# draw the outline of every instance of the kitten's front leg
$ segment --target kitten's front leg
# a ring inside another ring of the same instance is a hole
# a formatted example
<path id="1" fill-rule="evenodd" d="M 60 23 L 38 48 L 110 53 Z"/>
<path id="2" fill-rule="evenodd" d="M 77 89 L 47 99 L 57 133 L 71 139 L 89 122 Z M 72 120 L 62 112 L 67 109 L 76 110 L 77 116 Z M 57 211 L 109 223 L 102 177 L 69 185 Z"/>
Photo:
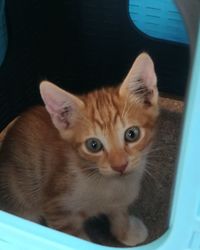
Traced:
<path id="1" fill-rule="evenodd" d="M 121 210 L 112 211 L 109 215 L 109 217 L 111 225 L 111 231 L 114 236 L 122 243 L 128 246 L 134 246 L 139 244 L 145 241 L 148 235 L 148 231 L 146 227 L 142 221 L 138 218 L 134 216 L 129 215 L 127 211 L 125 209 L 123 210 L 119 209 Z"/>
<path id="2" fill-rule="evenodd" d="M 46 220 L 47 226 L 48 226 L 55 229 L 78 237 L 86 240 L 90 240 L 86 233 L 83 226 L 85 221 L 87 217 L 86 213 L 82 211 L 77 212 L 69 211 L 71 210 L 66 210 L 59 206 L 58 204 L 54 206 L 52 206 L 52 202 L 51 204 L 45 206 L 44 211 L 44 219 Z"/>

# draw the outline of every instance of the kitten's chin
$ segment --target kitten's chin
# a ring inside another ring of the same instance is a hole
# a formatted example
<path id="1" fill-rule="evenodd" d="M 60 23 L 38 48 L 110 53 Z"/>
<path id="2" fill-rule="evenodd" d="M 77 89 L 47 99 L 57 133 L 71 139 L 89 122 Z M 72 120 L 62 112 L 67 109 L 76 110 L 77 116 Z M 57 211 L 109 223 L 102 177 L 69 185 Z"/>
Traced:
<path id="1" fill-rule="evenodd" d="M 101 175 L 104 177 L 108 177 L 106 178 L 118 176 L 121 174 L 114 171 L 108 169 L 104 170 L 99 169 L 100 176 Z"/>

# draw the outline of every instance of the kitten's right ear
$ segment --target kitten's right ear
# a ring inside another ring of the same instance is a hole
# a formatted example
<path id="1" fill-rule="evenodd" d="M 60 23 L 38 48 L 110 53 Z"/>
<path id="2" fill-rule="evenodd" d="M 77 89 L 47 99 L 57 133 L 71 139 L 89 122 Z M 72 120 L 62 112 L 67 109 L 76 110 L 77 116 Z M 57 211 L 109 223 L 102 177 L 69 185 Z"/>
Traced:
<path id="1" fill-rule="evenodd" d="M 71 94 L 51 83 L 47 81 L 43 81 L 40 85 L 40 93 L 43 100 L 46 108 L 50 115 L 53 123 L 58 130 L 62 130 L 71 127 L 84 107 L 84 103 L 77 97 Z"/>
<path id="2" fill-rule="evenodd" d="M 120 92 L 120 96 L 124 96 L 126 98 L 133 98 L 136 102 L 141 104 L 147 107 L 149 107 L 153 105 L 156 105 L 158 100 L 157 79 L 156 74 L 154 68 L 154 64 L 152 60 L 148 54 L 144 53 L 142 53 L 137 57 L 132 66 L 128 74 L 122 84 L 119 91 Z"/>

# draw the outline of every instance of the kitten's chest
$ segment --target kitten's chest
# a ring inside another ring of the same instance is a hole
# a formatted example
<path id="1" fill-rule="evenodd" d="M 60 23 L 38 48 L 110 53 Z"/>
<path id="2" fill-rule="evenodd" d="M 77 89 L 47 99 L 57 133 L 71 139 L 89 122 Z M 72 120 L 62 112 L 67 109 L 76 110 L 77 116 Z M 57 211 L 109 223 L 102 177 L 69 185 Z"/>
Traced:
<path id="1" fill-rule="evenodd" d="M 127 206 L 135 199 L 138 194 L 139 188 L 139 180 L 134 178 L 134 176 L 130 176 L 129 178 L 121 179 L 110 179 L 112 180 L 107 179 L 97 180 L 96 182 L 92 180 L 87 180 L 83 178 L 80 178 L 76 185 L 76 187 L 70 199 L 70 203 L 73 207 L 73 209 L 82 209 L 87 210 L 94 214 L 98 213 L 102 213 L 107 210 L 113 207 L 120 206 Z"/>

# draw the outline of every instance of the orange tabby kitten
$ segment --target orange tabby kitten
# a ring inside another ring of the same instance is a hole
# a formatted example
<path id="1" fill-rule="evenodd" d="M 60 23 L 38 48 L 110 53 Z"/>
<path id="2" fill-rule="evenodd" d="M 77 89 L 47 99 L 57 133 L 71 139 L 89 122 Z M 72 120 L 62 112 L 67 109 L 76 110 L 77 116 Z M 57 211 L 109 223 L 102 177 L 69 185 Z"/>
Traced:
<path id="1" fill-rule="evenodd" d="M 140 189 L 140 185 L 145 166 L 145 160 L 151 144 L 158 112 L 158 96 L 156 76 L 151 58 L 143 52 L 135 61 L 123 83 L 118 88 L 108 88 L 94 91 L 86 95 L 78 96 L 73 95 L 46 81 L 42 82 L 40 86 L 41 95 L 45 104 L 45 108 L 41 106 L 35 107 L 22 114 L 8 131 L 1 148 L 0 155 L 0 208 L 4 210 L 34 221 L 39 222 L 41 218 L 45 218 L 48 226 L 67 233 L 85 238 L 83 223 L 87 218 L 103 213 L 109 217 L 112 233 L 118 240 L 127 245 L 132 246 L 143 242 L 149 233 L 141 220 L 128 214 L 128 207 L 137 197 Z"/>

